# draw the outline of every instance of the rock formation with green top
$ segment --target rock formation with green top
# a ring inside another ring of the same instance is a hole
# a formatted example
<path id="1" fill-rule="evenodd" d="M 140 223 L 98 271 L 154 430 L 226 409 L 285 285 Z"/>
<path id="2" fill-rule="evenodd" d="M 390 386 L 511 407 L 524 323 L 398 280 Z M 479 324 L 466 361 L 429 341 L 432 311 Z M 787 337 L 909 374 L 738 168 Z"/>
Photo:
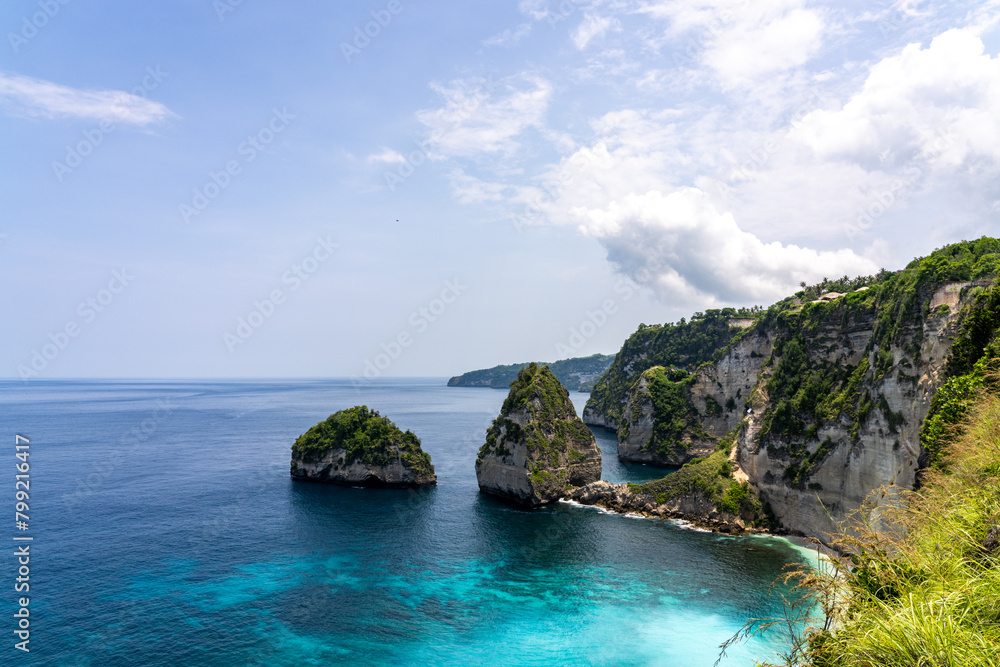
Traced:
<path id="1" fill-rule="evenodd" d="M 623 461 L 678 467 L 695 458 L 706 456 L 714 451 L 716 443 L 702 427 L 702 417 L 693 403 L 691 387 L 696 377 L 685 370 L 655 366 L 643 372 L 630 390 L 618 431 L 618 456 Z"/>
<path id="2" fill-rule="evenodd" d="M 536 506 L 559 499 L 573 488 L 599 480 L 601 472 L 601 453 L 591 432 L 577 415 L 566 389 L 546 366 L 530 365 L 521 370 L 512 384 L 499 414 L 487 432 L 486 442 L 480 450 L 476 463 L 477 480 L 481 491 L 506 498 L 523 505 Z"/>
<path id="3" fill-rule="evenodd" d="M 436 476 L 429 454 L 423 451 L 419 439 L 409 430 L 403 432 L 390 420 L 365 406 L 356 406 L 338 412 L 314 426 L 296 440 L 292 447 L 291 476 L 296 479 L 355 486 L 410 488 L 436 484 Z"/>

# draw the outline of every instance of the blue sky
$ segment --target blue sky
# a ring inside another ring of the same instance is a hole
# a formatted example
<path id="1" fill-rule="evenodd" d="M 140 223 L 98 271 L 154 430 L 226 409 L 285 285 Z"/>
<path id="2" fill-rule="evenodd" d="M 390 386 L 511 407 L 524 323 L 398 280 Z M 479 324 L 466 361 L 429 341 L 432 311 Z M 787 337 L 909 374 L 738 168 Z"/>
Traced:
<path id="1" fill-rule="evenodd" d="M 0 373 L 8 377 L 254 377 L 448 375 L 495 364 L 614 352 L 639 323 L 673 321 L 712 306 L 770 304 L 806 281 L 896 267 L 945 243 L 1000 232 L 1000 73 L 997 2 L 812 3 L 805 0 L 659 0 L 289 3 L 255 0 L 182 0 L 166 3 L 11 0 L 0 11 L 0 198 L 0 264 L 7 321 L 2 334 Z"/>

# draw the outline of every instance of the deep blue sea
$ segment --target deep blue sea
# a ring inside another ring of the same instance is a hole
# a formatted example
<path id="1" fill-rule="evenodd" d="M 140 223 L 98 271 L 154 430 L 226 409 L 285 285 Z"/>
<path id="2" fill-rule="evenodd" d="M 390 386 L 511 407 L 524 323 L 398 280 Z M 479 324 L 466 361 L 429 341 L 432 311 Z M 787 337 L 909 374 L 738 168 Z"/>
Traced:
<path id="1" fill-rule="evenodd" d="M 711 666 L 721 644 L 750 618 L 780 615 L 780 596 L 767 592 L 786 564 L 809 560 L 809 552 L 775 537 L 732 538 L 687 529 L 669 521 L 632 518 L 563 503 L 530 512 L 516 509 L 478 493 L 473 460 L 507 391 L 446 387 L 444 379 L 405 379 L 354 386 L 348 381 L 57 381 L 0 383 L 0 421 L 2 428 L 0 503 L 9 519 L 0 536 L 9 546 L 0 562 L 0 664 L 49 666 L 186 665 L 641 665 Z M 290 446 L 296 437 L 334 411 L 364 403 L 420 437 L 437 470 L 438 487 L 416 491 L 345 488 L 297 482 L 288 477 Z M 17 602 L 14 536 L 30 536 L 30 654 L 14 650 Z M 15 433 L 30 438 L 29 531 L 14 528 Z M 598 429 L 606 479 L 616 482 L 656 479 L 666 471 L 617 462 L 614 435 Z M 752 665 L 755 659 L 772 659 L 786 639 L 778 631 L 732 650 L 724 665 Z M 587 395 L 572 394 L 579 412 Z"/>

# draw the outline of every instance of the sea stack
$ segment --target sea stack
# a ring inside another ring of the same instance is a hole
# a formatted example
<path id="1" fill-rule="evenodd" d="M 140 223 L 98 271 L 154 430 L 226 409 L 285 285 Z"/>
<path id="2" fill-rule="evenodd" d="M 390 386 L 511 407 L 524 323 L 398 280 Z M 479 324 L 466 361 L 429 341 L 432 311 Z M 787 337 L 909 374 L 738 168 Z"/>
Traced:
<path id="1" fill-rule="evenodd" d="M 403 432 L 393 422 L 364 406 L 356 406 L 338 412 L 314 426 L 296 440 L 292 447 L 291 476 L 296 479 L 345 485 L 394 488 L 409 488 L 436 485 L 436 476 L 429 454 L 423 451 L 419 439 L 410 431 Z"/>
<path id="2" fill-rule="evenodd" d="M 571 488 L 585 485 L 601 479 L 601 453 L 591 432 L 577 415 L 567 390 L 547 367 L 532 363 L 520 371 L 510 388 L 499 415 L 487 431 L 486 442 L 480 450 L 476 463 L 477 480 L 481 491 L 533 507 L 564 497 Z"/>

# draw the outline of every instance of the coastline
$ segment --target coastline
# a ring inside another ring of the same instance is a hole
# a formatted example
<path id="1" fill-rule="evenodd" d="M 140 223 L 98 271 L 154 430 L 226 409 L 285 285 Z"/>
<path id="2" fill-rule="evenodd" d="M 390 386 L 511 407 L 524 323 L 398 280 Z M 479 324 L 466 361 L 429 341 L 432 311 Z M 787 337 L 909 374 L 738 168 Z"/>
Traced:
<path id="1" fill-rule="evenodd" d="M 838 553 L 814 537 L 795 534 L 785 531 L 773 531 L 761 528 L 744 527 L 738 531 L 733 531 L 731 525 L 688 515 L 678 512 L 653 512 L 638 510 L 619 510 L 600 503 L 586 504 L 570 498 L 561 498 L 557 502 L 576 507 L 593 509 L 599 513 L 620 516 L 635 519 L 667 521 L 681 529 L 695 532 L 716 534 L 721 536 L 735 538 L 741 537 L 782 540 L 803 556 L 814 569 L 818 569 L 823 561 L 829 561 L 838 557 Z"/>

